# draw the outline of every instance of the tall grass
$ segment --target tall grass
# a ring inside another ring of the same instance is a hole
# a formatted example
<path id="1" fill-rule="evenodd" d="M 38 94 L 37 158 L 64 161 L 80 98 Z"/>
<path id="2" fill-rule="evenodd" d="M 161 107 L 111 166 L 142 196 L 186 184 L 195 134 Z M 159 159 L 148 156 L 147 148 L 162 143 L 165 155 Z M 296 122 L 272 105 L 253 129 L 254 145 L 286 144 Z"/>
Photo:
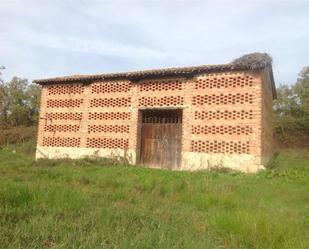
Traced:
<path id="1" fill-rule="evenodd" d="M 8 149 L 1 149 L 0 154 L 0 248 L 155 248 L 227 248 L 278 249 L 293 248 L 302 249 L 309 248 L 309 209 L 308 200 L 309 174 L 308 151 L 299 152 L 289 151 L 279 155 L 273 168 L 255 175 L 248 175 L 232 172 L 225 173 L 215 172 L 175 172 L 134 167 L 104 159 L 66 160 L 51 161 L 43 160 L 34 163 L 32 156 L 12 152 Z"/>

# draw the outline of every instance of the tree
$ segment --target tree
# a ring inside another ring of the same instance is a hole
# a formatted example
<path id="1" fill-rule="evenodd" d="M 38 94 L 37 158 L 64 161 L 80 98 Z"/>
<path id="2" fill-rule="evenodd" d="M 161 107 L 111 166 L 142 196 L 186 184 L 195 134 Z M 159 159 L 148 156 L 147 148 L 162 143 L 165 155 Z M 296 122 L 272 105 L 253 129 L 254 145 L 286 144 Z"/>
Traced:
<path id="1" fill-rule="evenodd" d="M 303 129 L 306 134 L 309 134 L 309 66 L 303 68 L 303 69 L 300 73 L 296 83 L 293 87 L 294 92 L 297 97 L 298 110 L 297 114 L 299 126 Z"/>
<path id="2" fill-rule="evenodd" d="M 277 137 L 281 142 L 290 143 L 301 143 L 304 145 L 308 143 L 309 137 L 309 67 L 305 67 L 300 73 L 298 78 L 295 84 L 291 86 L 286 85 L 282 85 L 277 88 L 277 100 L 274 101 L 274 111 L 276 115 L 275 126 L 275 133 Z"/>
<path id="3" fill-rule="evenodd" d="M 0 85 L 0 124 L 2 127 L 19 126 L 27 126 L 36 124 L 37 120 L 38 112 L 38 105 L 40 93 L 39 87 L 35 85 L 29 85 L 28 80 L 26 79 L 22 79 L 17 77 L 13 77 L 12 80 L 6 83 L 2 82 Z"/>
<path id="4" fill-rule="evenodd" d="M 4 86 L 4 82 L 1 77 L 0 80 L 0 125 L 4 122 L 6 121 L 6 113 L 7 113 L 6 109 L 7 91 L 5 84 Z M 5 67 L 4 66 L 0 66 L 0 77 L 2 74 L 1 70 L 5 69 Z"/>
<path id="5" fill-rule="evenodd" d="M 26 100 L 28 108 L 28 115 L 30 122 L 31 125 L 36 125 L 38 121 L 39 111 L 39 105 L 41 93 L 41 89 L 38 85 L 32 84 L 31 83 L 28 87 L 25 96 L 26 94 Z"/>
<path id="6" fill-rule="evenodd" d="M 276 124 L 275 129 L 276 127 L 276 132 L 282 136 L 285 137 L 289 136 L 294 130 L 297 130 L 297 126 L 295 121 L 295 117 L 293 114 L 296 112 L 297 108 L 297 103 L 295 98 L 293 95 L 293 91 L 291 87 L 287 85 L 280 85 L 277 89 L 277 98 L 274 102 L 274 111 L 276 115 Z"/>
<path id="7" fill-rule="evenodd" d="M 4 70 L 6 68 L 4 66 L 0 66 L 0 75 L 1 77 L 2 73 L 1 70 Z M 3 80 L 0 78 L 0 83 L 3 83 Z"/>

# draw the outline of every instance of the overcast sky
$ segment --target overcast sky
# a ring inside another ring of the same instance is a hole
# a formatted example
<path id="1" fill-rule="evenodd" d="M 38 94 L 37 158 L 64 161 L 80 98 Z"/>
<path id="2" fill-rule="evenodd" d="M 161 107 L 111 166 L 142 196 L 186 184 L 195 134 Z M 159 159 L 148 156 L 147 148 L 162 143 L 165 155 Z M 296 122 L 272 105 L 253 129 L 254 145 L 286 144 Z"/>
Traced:
<path id="1" fill-rule="evenodd" d="M 300 70 L 309 63 L 309 1 L 294 0 L 286 1 L 273 0 L 203 1 L 170 1 L 166 0 L 148 1 L 109 1 L 21 0 L 0 0 L 0 64 L 5 66 L 2 77 L 7 81 L 14 75 L 32 80 L 42 78 L 74 74 L 82 74 L 138 70 L 168 67 L 226 63 L 244 54 L 258 51 L 269 53 L 273 58 L 276 84 L 294 83 Z"/>

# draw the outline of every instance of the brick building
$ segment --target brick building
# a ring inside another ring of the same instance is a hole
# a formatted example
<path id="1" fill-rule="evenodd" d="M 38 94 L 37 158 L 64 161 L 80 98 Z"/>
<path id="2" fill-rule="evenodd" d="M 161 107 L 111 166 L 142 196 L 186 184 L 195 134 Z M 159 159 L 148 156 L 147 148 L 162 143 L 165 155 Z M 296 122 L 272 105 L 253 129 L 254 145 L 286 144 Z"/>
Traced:
<path id="1" fill-rule="evenodd" d="M 119 73 L 88 75 L 77 75 L 38 80 L 33 81 L 42 86 L 41 106 L 36 157 L 53 158 L 63 157 L 76 158 L 93 155 L 108 157 L 126 157 L 131 163 L 154 167 L 164 167 L 183 170 L 193 170 L 214 167 L 226 167 L 248 172 L 255 172 L 263 167 L 272 157 L 272 101 L 276 96 L 271 59 L 267 54 L 253 53 L 239 58 L 228 64 L 210 65 Z"/>

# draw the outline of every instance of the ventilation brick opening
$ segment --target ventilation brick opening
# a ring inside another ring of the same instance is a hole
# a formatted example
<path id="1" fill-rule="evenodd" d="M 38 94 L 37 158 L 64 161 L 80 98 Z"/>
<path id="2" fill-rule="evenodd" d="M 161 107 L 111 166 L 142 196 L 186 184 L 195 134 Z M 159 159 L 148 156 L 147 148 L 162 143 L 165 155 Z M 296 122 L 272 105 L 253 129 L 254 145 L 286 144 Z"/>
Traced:
<path id="1" fill-rule="evenodd" d="M 231 135 L 248 135 L 252 133 L 252 127 L 248 126 L 239 126 L 241 125 L 233 126 L 222 126 L 224 125 L 218 126 L 204 126 L 198 125 L 192 127 L 192 134 L 207 134 L 218 135 L 218 134 L 222 135 L 226 134 Z"/>
<path id="2" fill-rule="evenodd" d="M 81 120 L 83 115 L 82 113 L 62 113 L 56 112 L 58 113 L 46 113 L 45 116 L 47 120 Z"/>
<path id="3" fill-rule="evenodd" d="M 169 91 L 182 90 L 182 82 L 179 80 L 154 80 L 152 81 L 146 81 L 139 85 L 139 88 L 140 92 L 144 92 L 163 91 Z"/>
<path id="4" fill-rule="evenodd" d="M 195 141 L 191 141 L 191 151 L 194 152 L 216 153 L 237 154 L 249 154 L 250 150 L 249 149 L 249 141 L 244 142 L 238 141 L 239 142 L 229 141 L 209 141 L 193 140 Z"/>
<path id="5" fill-rule="evenodd" d="M 89 120 L 130 120 L 130 116 L 131 116 L 130 112 L 91 112 L 88 114 Z"/>
<path id="6" fill-rule="evenodd" d="M 129 125 L 88 125 L 88 133 L 129 133 Z"/>
<path id="7" fill-rule="evenodd" d="M 222 119 L 227 120 L 233 120 L 242 119 L 240 120 L 249 119 L 253 119 L 253 110 L 249 110 L 247 111 L 243 110 L 239 111 L 233 110 L 234 111 L 224 110 L 218 110 L 216 111 L 195 111 L 195 116 L 194 116 L 197 121 L 198 119 L 205 120 L 214 120 L 212 119 L 218 120 Z"/>
<path id="8" fill-rule="evenodd" d="M 237 104 L 247 104 L 245 103 L 252 104 L 253 102 L 253 95 L 248 93 L 242 94 L 239 93 L 235 94 L 223 94 L 215 95 L 217 94 L 207 95 L 199 95 L 193 96 L 192 103 L 194 105 L 218 105 Z"/>
<path id="9" fill-rule="evenodd" d="M 253 85 L 253 78 L 254 77 L 246 75 L 248 76 L 221 76 L 211 77 L 201 78 L 195 81 L 195 89 L 203 89 L 222 88 L 233 88 L 242 87 L 240 88 L 248 87 L 252 87 Z"/>
<path id="10" fill-rule="evenodd" d="M 92 94 L 97 93 L 95 94 L 102 93 L 121 93 L 129 92 L 131 87 L 130 82 L 126 81 L 121 82 L 121 81 L 119 82 L 104 82 L 96 83 L 91 85 L 91 92 Z"/>
<path id="11" fill-rule="evenodd" d="M 99 98 L 91 99 L 90 103 L 90 107 L 129 107 L 132 99 L 124 97 L 122 98 Z"/>
<path id="12" fill-rule="evenodd" d="M 166 106 L 176 106 L 183 105 L 184 101 L 184 98 L 180 96 L 167 96 L 163 97 L 143 97 L 139 98 L 139 106 L 142 107 L 148 107 L 161 106 L 159 107 Z"/>
<path id="13" fill-rule="evenodd" d="M 80 138 L 68 137 L 43 137 L 43 146 L 52 147 L 80 147 Z"/>
<path id="14" fill-rule="evenodd" d="M 57 99 L 53 100 L 51 99 L 47 101 L 47 108 L 69 108 L 80 107 L 82 105 L 83 101 L 83 99 Z"/>
<path id="15" fill-rule="evenodd" d="M 60 85 L 52 86 L 48 86 L 47 89 L 48 95 L 55 95 L 72 94 L 81 94 L 84 92 L 84 88 L 82 85 L 78 85 L 74 84 L 75 85 L 64 85 L 58 86 Z"/>
<path id="16" fill-rule="evenodd" d="M 129 141 L 128 139 L 118 138 L 87 138 L 87 147 L 90 148 L 99 148 L 118 149 L 127 149 L 128 147 Z"/>

